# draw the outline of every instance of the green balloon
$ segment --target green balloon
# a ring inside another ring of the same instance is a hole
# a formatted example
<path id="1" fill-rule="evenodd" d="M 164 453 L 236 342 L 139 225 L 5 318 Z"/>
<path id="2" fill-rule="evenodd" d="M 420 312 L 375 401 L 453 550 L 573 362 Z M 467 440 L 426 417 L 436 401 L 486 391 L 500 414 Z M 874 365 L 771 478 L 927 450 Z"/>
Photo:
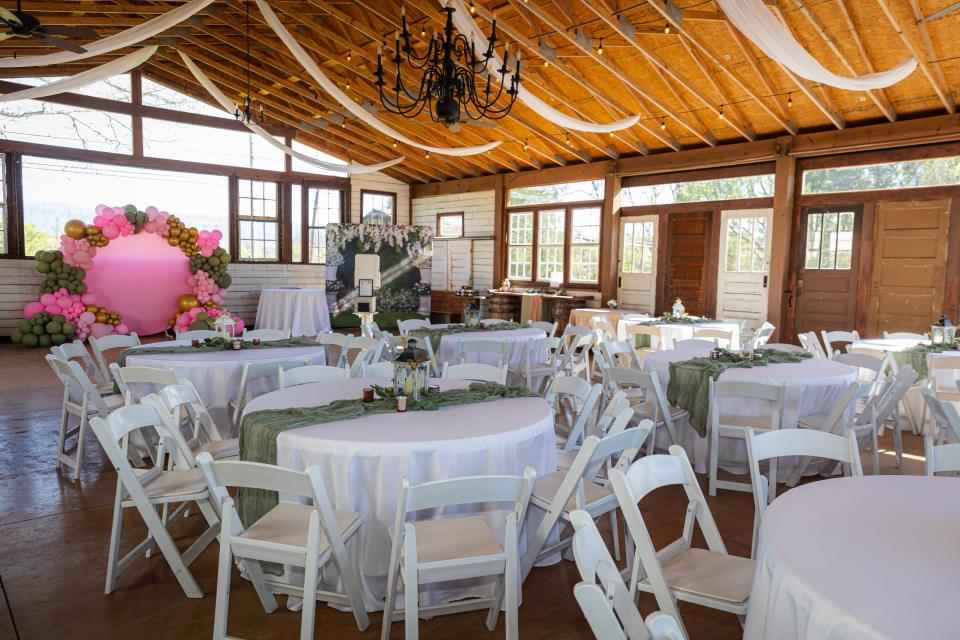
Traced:
<path id="1" fill-rule="evenodd" d="M 189 330 L 205 330 L 210 329 L 206 321 L 200 320 L 198 315 L 198 319 L 193 322 L 189 325 Z"/>
<path id="2" fill-rule="evenodd" d="M 11 335 L 11 341 L 18 344 L 22 343 L 23 333 L 19 329 L 15 329 Z"/>
<path id="3" fill-rule="evenodd" d="M 62 330 L 64 335 L 68 338 L 70 338 L 74 336 L 76 332 L 76 324 L 69 322 L 65 322 L 62 326 Z"/>
<path id="4" fill-rule="evenodd" d="M 35 266 L 36 271 L 42 273 L 48 273 L 50 270 L 50 266 L 47 262 L 38 261 Z"/>
<path id="5" fill-rule="evenodd" d="M 207 261 L 210 266 L 215 267 L 216 267 L 220 265 L 220 259 L 215 256 L 211 256 Z"/>
<path id="6" fill-rule="evenodd" d="M 50 335 L 50 340 L 53 345 L 60 345 L 66 342 L 67 338 L 64 334 L 60 333 Z"/>
<path id="7" fill-rule="evenodd" d="M 22 345 L 29 347 L 36 347 L 39 341 L 37 336 L 33 334 L 26 334 L 22 336 Z"/>
<path id="8" fill-rule="evenodd" d="M 46 332 L 51 335 L 61 333 L 62 329 L 62 324 L 54 320 L 49 322 L 45 326 Z"/>
<path id="9" fill-rule="evenodd" d="M 66 322 L 67 321 L 65 316 L 61 314 L 56 314 L 52 316 L 51 320 L 58 323 L 62 324 Z"/>
<path id="10" fill-rule="evenodd" d="M 221 262 L 225 264 L 229 264 L 231 262 L 231 258 L 230 254 L 224 251 L 224 253 L 223 254 L 219 256 Z"/>
<path id="11" fill-rule="evenodd" d="M 38 342 L 39 346 L 43 347 L 47 347 L 51 346 L 51 337 L 45 334 L 38 337 Z"/>
<path id="12" fill-rule="evenodd" d="M 32 323 L 30 319 L 25 318 L 20 321 L 18 328 L 21 333 L 29 333 L 32 329 Z"/>
<path id="13" fill-rule="evenodd" d="M 86 284 L 85 283 L 81 283 L 76 286 L 76 291 L 73 293 L 81 294 L 81 295 L 87 292 L 88 289 Z"/>
<path id="14" fill-rule="evenodd" d="M 32 327 L 32 334 L 37 336 L 45 334 L 45 327 L 39 324 Z"/>
<path id="15" fill-rule="evenodd" d="M 205 321 L 209 319 L 209 316 L 206 312 L 202 312 L 197 315 L 197 320 L 200 320 Z"/>

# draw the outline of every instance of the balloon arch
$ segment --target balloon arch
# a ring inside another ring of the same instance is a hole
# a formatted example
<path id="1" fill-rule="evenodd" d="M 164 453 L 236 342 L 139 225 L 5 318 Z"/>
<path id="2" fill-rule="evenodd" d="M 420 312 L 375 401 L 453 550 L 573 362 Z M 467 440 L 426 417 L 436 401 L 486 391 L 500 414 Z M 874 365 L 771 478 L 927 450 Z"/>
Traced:
<path id="1" fill-rule="evenodd" d="M 118 208 L 98 204 L 92 224 L 72 219 L 65 224 L 59 250 L 37 252 L 35 267 L 44 277 L 40 287 L 40 299 L 26 305 L 23 318 L 12 336 L 13 341 L 29 347 L 59 345 L 69 340 L 135 332 L 146 336 L 173 328 L 177 331 L 213 328 L 215 317 L 231 313 L 222 306 L 231 278 L 227 271 L 232 257 L 220 245 L 223 233 L 187 227 L 178 217 L 151 206 L 142 211 L 133 205 Z M 242 330 L 243 320 L 233 315 L 237 330 Z"/>

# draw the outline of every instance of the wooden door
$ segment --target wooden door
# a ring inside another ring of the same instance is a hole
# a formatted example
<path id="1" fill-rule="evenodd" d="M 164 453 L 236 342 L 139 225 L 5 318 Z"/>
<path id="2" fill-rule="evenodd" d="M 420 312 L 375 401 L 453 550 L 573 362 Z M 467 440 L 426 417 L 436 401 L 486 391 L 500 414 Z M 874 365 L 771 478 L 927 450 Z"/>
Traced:
<path id="1" fill-rule="evenodd" d="M 721 216 L 721 229 L 717 284 L 717 317 L 750 321 L 754 327 L 759 327 L 767 318 L 768 281 L 770 257 L 772 208 L 763 209 L 723 210 Z"/>
<path id="2" fill-rule="evenodd" d="M 711 212 L 698 212 L 697 213 L 673 214 L 668 216 L 666 246 L 666 276 L 664 280 L 663 308 L 668 310 L 677 298 L 681 299 L 688 313 L 698 315 L 711 315 L 712 311 L 709 307 L 708 288 L 709 235 L 711 227 Z"/>
<path id="3" fill-rule="evenodd" d="M 801 244 L 798 252 L 797 283 L 795 294 L 795 310 L 794 333 L 827 330 L 854 330 L 857 313 L 857 284 L 862 207 L 856 206 L 836 207 L 804 207 L 801 214 Z"/>
<path id="4" fill-rule="evenodd" d="M 926 332 L 942 313 L 944 293 L 950 203 L 950 199 L 931 201 L 882 202 L 877 205 L 874 261 L 870 307 L 867 325 L 870 335 L 879 336 L 884 331 L 901 331 Z"/>
<path id="5" fill-rule="evenodd" d="M 619 258 L 618 299 L 623 309 L 654 314 L 656 303 L 657 232 L 659 224 L 658 216 L 621 216 L 620 232 L 621 254 Z"/>

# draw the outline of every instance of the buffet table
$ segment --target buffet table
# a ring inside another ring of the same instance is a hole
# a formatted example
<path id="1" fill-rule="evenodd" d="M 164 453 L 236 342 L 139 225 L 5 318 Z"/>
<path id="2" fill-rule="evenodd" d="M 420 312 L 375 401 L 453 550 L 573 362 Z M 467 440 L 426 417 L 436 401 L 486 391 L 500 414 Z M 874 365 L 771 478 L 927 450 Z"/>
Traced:
<path id="1" fill-rule="evenodd" d="M 265 288 L 261 292 L 258 304 L 255 328 L 264 329 L 290 330 L 292 336 L 315 336 L 330 330 L 331 326 L 325 290 L 314 288 Z"/>

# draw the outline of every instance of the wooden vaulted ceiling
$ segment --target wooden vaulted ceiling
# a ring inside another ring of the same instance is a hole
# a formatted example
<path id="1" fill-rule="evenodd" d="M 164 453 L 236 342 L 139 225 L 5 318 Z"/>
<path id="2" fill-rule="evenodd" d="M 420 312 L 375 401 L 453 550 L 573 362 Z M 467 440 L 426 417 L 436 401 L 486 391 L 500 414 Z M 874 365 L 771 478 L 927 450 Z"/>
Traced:
<path id="1" fill-rule="evenodd" d="M 675 0 L 683 15 L 680 21 L 663 0 L 473 0 L 477 20 L 486 33 L 495 14 L 500 34 L 523 51 L 525 86 L 562 112 L 596 122 L 610 122 L 638 112 L 643 118 L 631 128 L 609 135 L 564 130 L 519 101 L 509 116 L 492 126 L 462 126 L 456 134 L 422 114 L 414 121 L 380 111 L 379 116 L 414 139 L 428 144 L 458 146 L 501 140 L 501 146 L 487 153 L 466 157 L 439 156 L 399 144 L 353 119 L 339 104 L 318 89 L 265 23 L 251 1 L 252 87 L 265 106 L 268 122 L 295 134 L 300 141 L 344 159 L 371 164 L 404 154 L 408 160 L 386 172 L 412 183 L 656 153 L 955 111 L 954 89 L 960 81 L 960 11 L 948 12 L 955 0 L 779 0 L 771 3 L 805 47 L 833 72 L 850 75 L 889 69 L 911 53 L 920 61 L 918 69 L 901 83 L 881 91 L 849 92 L 807 82 L 765 56 L 737 32 L 711 0 Z M 324 70 L 357 100 L 379 103 L 373 80 L 378 45 L 392 41 L 403 3 L 416 40 L 443 25 L 438 0 L 270 0 L 271 6 Z M 184 49 L 227 94 L 237 99 L 245 92 L 244 0 L 218 0 L 201 13 L 157 38 L 161 51 L 142 68 L 144 75 L 202 100 L 212 102 L 182 64 L 173 47 Z M 48 24 L 93 26 L 103 36 L 116 33 L 181 4 L 165 0 L 24 0 L 24 9 Z M 37 69 L 0 70 L 0 77 L 70 74 L 108 60 L 108 55 L 75 64 Z M 51 51 L 34 40 L 11 39 L 0 43 L 0 56 L 37 54 Z"/>

